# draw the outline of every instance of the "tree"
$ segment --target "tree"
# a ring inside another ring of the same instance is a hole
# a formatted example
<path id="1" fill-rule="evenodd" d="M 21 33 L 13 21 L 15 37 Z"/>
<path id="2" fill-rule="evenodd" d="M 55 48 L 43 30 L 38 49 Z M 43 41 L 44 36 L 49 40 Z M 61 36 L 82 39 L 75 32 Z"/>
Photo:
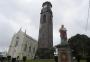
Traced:
<path id="1" fill-rule="evenodd" d="M 90 56 L 90 52 L 89 54 L 90 50 L 89 52 L 90 48 L 90 38 L 88 36 L 84 35 L 83 35 L 78 34 L 74 36 L 69 39 L 68 42 L 72 50 L 73 57 L 74 56 L 80 58 L 84 58 L 88 56 Z"/>

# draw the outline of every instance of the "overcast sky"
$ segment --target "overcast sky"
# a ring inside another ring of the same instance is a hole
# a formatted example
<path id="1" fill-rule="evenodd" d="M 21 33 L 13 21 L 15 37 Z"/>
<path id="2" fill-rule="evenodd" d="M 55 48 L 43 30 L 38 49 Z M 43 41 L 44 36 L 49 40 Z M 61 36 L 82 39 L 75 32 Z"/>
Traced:
<path id="1" fill-rule="evenodd" d="M 40 19 L 40 14 L 43 2 L 48 1 L 46 0 L 0 0 L 0 51 L 4 51 L 7 50 L 10 44 L 12 37 L 14 33 L 18 32 L 21 26 L 24 32 L 26 28 L 27 34 L 31 36 L 37 40 L 38 39 L 38 35 Z M 88 12 L 89 0 L 47 0 L 51 2 L 53 7 L 52 6 L 53 16 L 53 30 L 54 36 L 53 34 L 54 40 L 53 38 L 54 44 L 55 46 L 56 44 L 60 43 L 59 31 L 58 33 L 58 31 L 61 25 L 64 24 L 67 29 L 67 34 L 69 39 L 72 36 L 76 35 L 77 33 L 84 34 L 88 35 L 90 38 L 90 21 L 88 21 L 88 28 L 86 32 L 85 30 Z"/>

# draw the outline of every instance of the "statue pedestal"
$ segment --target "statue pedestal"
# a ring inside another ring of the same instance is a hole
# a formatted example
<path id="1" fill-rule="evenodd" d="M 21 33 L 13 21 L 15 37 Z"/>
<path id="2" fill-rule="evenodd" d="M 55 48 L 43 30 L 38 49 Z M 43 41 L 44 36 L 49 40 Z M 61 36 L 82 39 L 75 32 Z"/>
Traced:
<path id="1" fill-rule="evenodd" d="M 65 45 L 61 46 L 63 45 L 59 45 L 57 46 L 58 50 L 58 62 L 72 62 L 71 51 L 68 45 Z"/>

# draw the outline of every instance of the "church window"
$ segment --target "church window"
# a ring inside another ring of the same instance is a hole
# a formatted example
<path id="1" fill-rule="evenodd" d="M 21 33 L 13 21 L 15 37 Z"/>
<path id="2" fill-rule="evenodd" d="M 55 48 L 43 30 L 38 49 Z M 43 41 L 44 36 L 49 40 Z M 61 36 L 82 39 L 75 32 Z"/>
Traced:
<path id="1" fill-rule="evenodd" d="M 19 39 L 19 37 L 16 37 L 16 39 Z"/>
<path id="2" fill-rule="evenodd" d="M 35 46 L 33 49 L 33 54 L 35 51 Z"/>
<path id="3" fill-rule="evenodd" d="M 29 48 L 29 52 L 31 52 L 31 45 Z"/>
<path id="4" fill-rule="evenodd" d="M 25 44 L 24 50 L 25 52 L 27 48 L 27 44 Z"/>
<path id="5" fill-rule="evenodd" d="M 18 41 L 16 41 L 15 47 L 18 46 Z"/>
<path id="6" fill-rule="evenodd" d="M 43 23 L 47 22 L 46 21 L 46 15 L 44 15 L 43 18 Z"/>

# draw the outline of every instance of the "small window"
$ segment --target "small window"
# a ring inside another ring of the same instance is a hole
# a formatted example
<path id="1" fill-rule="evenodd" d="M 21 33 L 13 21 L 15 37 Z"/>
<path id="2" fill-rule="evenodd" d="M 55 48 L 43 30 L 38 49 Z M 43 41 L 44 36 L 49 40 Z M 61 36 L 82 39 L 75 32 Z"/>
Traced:
<path id="1" fill-rule="evenodd" d="M 19 39 L 19 37 L 16 37 L 16 39 Z"/>

